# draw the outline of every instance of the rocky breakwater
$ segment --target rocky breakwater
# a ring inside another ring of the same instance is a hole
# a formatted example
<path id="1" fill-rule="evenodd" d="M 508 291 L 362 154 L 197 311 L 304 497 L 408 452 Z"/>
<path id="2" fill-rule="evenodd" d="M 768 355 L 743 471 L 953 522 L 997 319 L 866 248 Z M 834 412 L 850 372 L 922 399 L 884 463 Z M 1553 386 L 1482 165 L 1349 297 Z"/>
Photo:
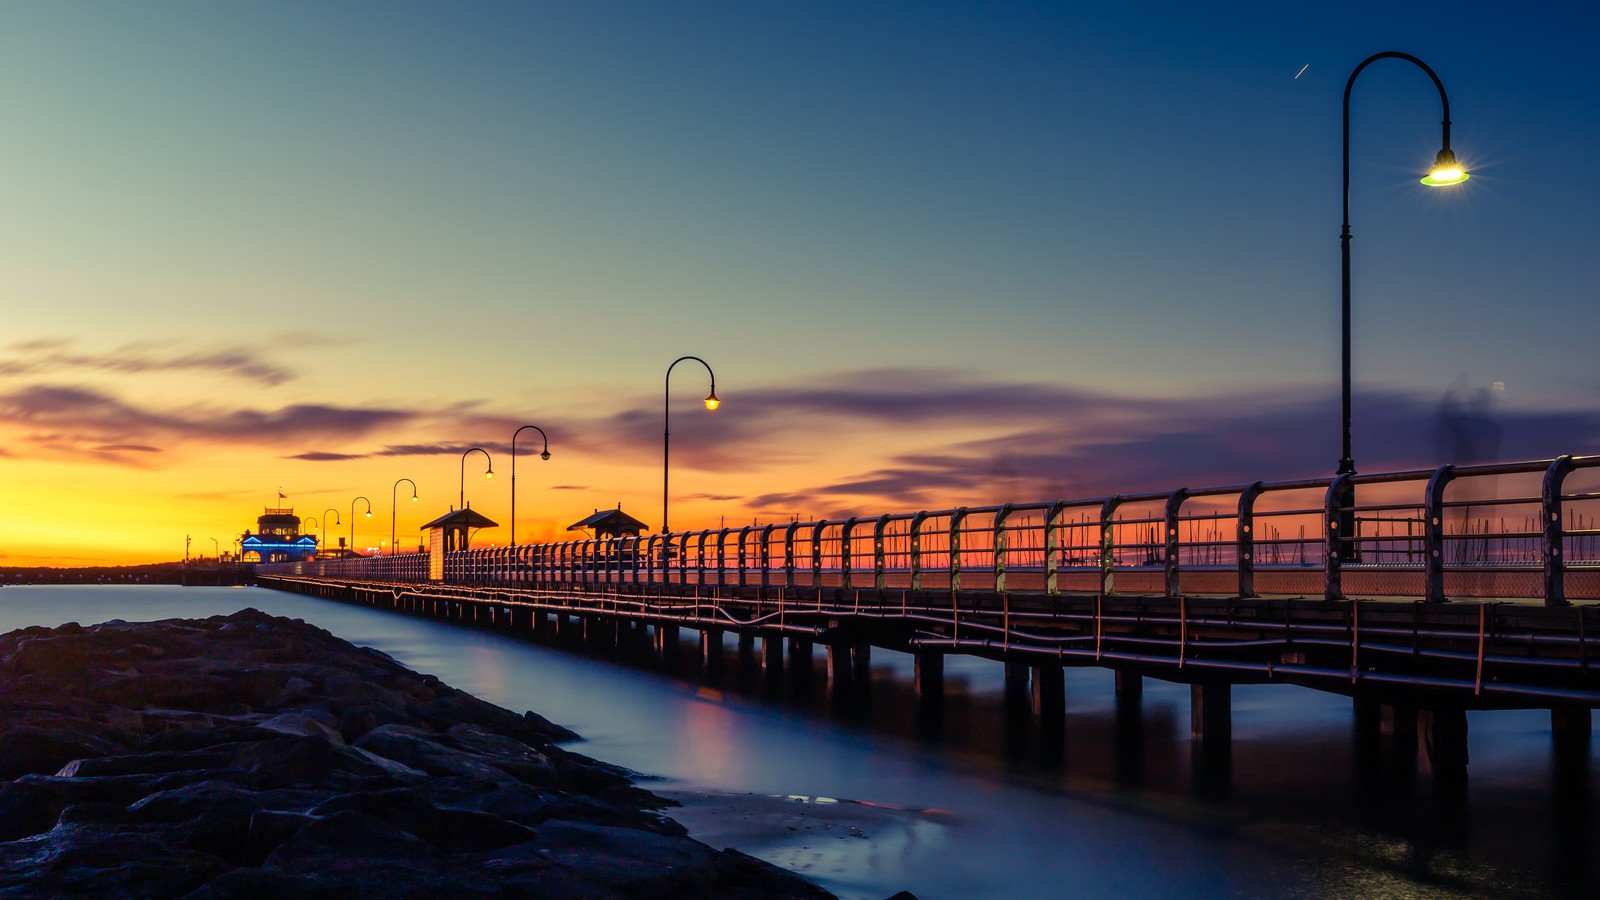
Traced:
<path id="1" fill-rule="evenodd" d="M 0 637 L 0 896 L 194 897 L 829 897 L 799 876 L 730 850 L 718 851 L 688 838 L 682 828 L 658 812 L 665 802 L 633 784 L 627 772 L 558 747 L 576 735 L 530 712 L 517 716 L 304 623 L 246 610 L 223 618 L 24 629 Z"/>

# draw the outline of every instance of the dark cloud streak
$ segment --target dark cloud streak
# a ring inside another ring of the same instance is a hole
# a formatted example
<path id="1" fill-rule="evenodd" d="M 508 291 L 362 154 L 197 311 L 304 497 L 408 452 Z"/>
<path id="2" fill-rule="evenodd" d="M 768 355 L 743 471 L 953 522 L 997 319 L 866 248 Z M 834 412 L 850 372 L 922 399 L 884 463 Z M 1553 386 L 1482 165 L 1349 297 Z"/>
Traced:
<path id="1" fill-rule="evenodd" d="M 294 376 L 288 369 L 263 359 L 251 349 L 231 348 L 201 353 L 177 353 L 164 356 L 155 354 L 145 345 L 131 345 L 103 354 L 69 352 L 71 342 L 63 339 L 42 339 L 14 344 L 7 348 L 21 354 L 21 358 L 0 361 L 0 377 L 46 376 L 69 371 L 97 371 L 123 375 L 175 372 L 197 372 L 234 377 L 272 387 L 290 381 Z"/>

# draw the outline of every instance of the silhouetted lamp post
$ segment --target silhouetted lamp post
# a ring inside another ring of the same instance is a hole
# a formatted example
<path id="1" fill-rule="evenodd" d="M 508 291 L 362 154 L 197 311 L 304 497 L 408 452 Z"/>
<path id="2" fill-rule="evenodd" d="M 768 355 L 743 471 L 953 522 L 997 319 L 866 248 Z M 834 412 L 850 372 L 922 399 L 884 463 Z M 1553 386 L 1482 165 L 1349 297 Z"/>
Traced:
<path id="1" fill-rule="evenodd" d="M 668 498 L 670 443 L 670 377 L 672 370 L 677 364 L 686 360 L 692 360 L 699 363 L 706 368 L 710 377 L 710 392 L 704 401 L 707 410 L 716 410 L 721 403 L 716 394 L 714 373 L 708 363 L 696 356 L 685 356 L 677 359 L 667 369 L 665 381 L 663 465 L 663 509 L 661 529 L 662 533 L 669 533 L 668 520 Z"/>
<path id="2" fill-rule="evenodd" d="M 326 548 L 326 527 L 328 523 L 328 514 L 333 514 L 333 525 L 341 524 L 336 509 L 329 508 L 324 511 L 324 515 L 322 521 L 322 537 L 323 539 L 322 546 Z"/>
<path id="3" fill-rule="evenodd" d="M 1457 161 L 1450 145 L 1451 126 L 1448 97 L 1440 79 L 1428 65 L 1412 55 L 1395 51 L 1387 51 L 1370 56 L 1361 62 L 1349 76 L 1343 98 L 1343 219 L 1341 235 L 1341 417 L 1342 454 L 1336 475 L 1355 475 L 1351 438 L 1352 402 L 1351 396 L 1351 283 L 1349 198 L 1350 194 L 1350 94 L 1356 79 L 1367 66 L 1381 59 L 1392 58 L 1402 59 L 1419 67 L 1431 78 L 1439 93 L 1442 109 L 1442 146 L 1428 175 L 1421 179 L 1422 184 L 1430 186 L 1456 185 L 1468 180 L 1469 176 Z M 1352 486 L 1340 503 L 1340 513 L 1341 559 L 1353 559 L 1359 554 L 1354 543 L 1354 492 Z"/>
<path id="4" fill-rule="evenodd" d="M 510 546 L 516 547 L 515 535 L 516 515 L 515 509 L 516 503 L 515 473 L 516 469 L 516 443 L 517 437 L 523 430 L 532 429 L 540 433 L 544 445 L 540 456 L 542 460 L 548 461 L 551 456 L 548 447 L 548 437 L 540 427 L 533 425 L 525 425 L 520 427 L 514 432 L 511 445 L 511 523 Z"/>
<path id="5" fill-rule="evenodd" d="M 355 516 L 354 507 L 357 500 L 364 501 L 367 505 L 365 513 L 365 517 L 369 518 L 373 515 L 370 502 L 365 496 L 358 496 L 351 501 L 351 508 L 352 522 L 350 526 L 350 534 L 348 551 L 354 555 L 354 534 Z"/>
<path id="6" fill-rule="evenodd" d="M 218 539 L 213 537 L 209 539 L 213 540 L 214 548 L 214 557 L 220 560 L 220 551 Z"/>
<path id="7" fill-rule="evenodd" d="M 389 555 L 395 555 L 395 525 L 398 485 L 403 482 L 411 484 L 413 491 L 411 499 L 413 503 L 418 502 L 417 489 L 415 482 L 408 478 L 400 478 L 394 482 L 392 490 L 391 521 L 391 537 L 389 547 Z"/>
<path id="8" fill-rule="evenodd" d="M 493 478 L 492 461 L 488 451 L 475 447 L 469 449 L 462 454 L 461 463 L 460 494 L 460 509 L 466 509 L 464 494 L 464 481 L 465 461 L 468 455 L 474 452 L 482 453 L 486 460 L 486 466 L 485 479 Z"/>

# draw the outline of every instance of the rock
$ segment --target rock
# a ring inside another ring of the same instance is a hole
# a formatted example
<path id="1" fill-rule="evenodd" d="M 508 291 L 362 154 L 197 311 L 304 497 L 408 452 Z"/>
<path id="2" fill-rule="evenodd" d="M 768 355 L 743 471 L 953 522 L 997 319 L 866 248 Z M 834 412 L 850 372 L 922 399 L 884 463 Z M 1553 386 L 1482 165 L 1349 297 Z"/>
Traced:
<path id="1" fill-rule="evenodd" d="M 232 898 L 637 897 L 827 897 L 803 879 L 731 851 L 718 852 L 688 838 L 682 827 L 653 811 L 667 803 L 634 785 L 637 775 L 556 746 L 577 736 L 532 713 L 514 714 L 304 623 L 248 611 L 205 619 L 25 629 L 0 636 L 0 831 L 0 897 L 71 896 Z"/>
<path id="2" fill-rule="evenodd" d="M 257 865 L 274 849 L 297 834 L 301 829 L 317 819 L 311 814 L 273 809 L 264 809 L 251 814 L 246 837 L 246 850 Z"/>
<path id="3" fill-rule="evenodd" d="M 717 855 L 710 847 L 680 838 L 629 829 L 565 821 L 550 821 L 538 827 L 536 839 L 532 843 L 540 853 L 558 864 L 583 871 L 586 877 L 634 896 L 665 897 L 708 896 L 715 879 L 713 863 Z"/>
<path id="4" fill-rule="evenodd" d="M 69 825 L 25 840 L 0 843 L 0 893 L 17 897 L 87 897 L 152 898 L 181 896 L 230 869 L 228 863 L 206 854 L 173 847 L 156 835 Z"/>
<path id="5" fill-rule="evenodd" d="M 8 726 L 0 735 L 0 779 L 14 779 L 28 773 L 50 773 L 77 759 L 117 753 L 121 748 L 116 744 L 86 731 L 68 730 L 60 728 L 43 728 L 24 723 L 15 723 Z"/>
<path id="6" fill-rule="evenodd" d="M 55 775 L 64 778 L 135 774 L 146 774 L 214 768 L 229 764 L 230 755 L 222 751 L 155 751 L 131 755 L 115 755 L 78 759 L 66 764 Z"/>
<path id="7" fill-rule="evenodd" d="M 286 712 L 258 724 L 261 729 L 285 734 L 320 738 L 339 747 L 345 745 L 345 739 L 338 727 L 338 719 L 326 712 L 319 710 Z"/>
<path id="8" fill-rule="evenodd" d="M 253 867 L 233 869 L 202 885 L 184 896 L 185 900 L 257 900 L 269 897 L 279 900 L 348 900 L 353 895 L 347 886 L 334 879 L 321 877 L 315 873 L 295 873 Z"/>
<path id="9" fill-rule="evenodd" d="M 488 732 L 477 726 L 464 724 L 450 727 L 441 738 L 444 745 L 472 754 L 481 761 L 513 776 L 524 783 L 537 786 L 554 786 L 559 778 L 555 764 L 548 757 L 522 742 Z"/>
<path id="10" fill-rule="evenodd" d="M 782 870 L 733 849 L 724 849 L 712 863 L 714 887 L 713 894 L 721 900 L 797 900 L 801 898 L 824 898 L 832 895 L 797 874 Z M 887 900 L 918 900 L 915 896 L 903 890 Z"/>
<path id="11" fill-rule="evenodd" d="M 363 813 L 423 839 L 446 852 L 474 852 L 492 850 L 530 840 L 535 833 L 530 829 L 495 815 L 479 811 L 437 806 L 413 787 L 339 796 L 313 810 L 314 815 L 326 815 L 347 810 Z"/>
<path id="12" fill-rule="evenodd" d="M 417 728 L 401 725 L 384 725 L 369 732 L 356 741 L 355 746 L 435 776 L 454 776 L 471 778 L 487 782 L 501 782 L 516 780 L 510 774 L 486 762 L 475 754 L 454 749 L 436 740 L 434 735 Z"/>

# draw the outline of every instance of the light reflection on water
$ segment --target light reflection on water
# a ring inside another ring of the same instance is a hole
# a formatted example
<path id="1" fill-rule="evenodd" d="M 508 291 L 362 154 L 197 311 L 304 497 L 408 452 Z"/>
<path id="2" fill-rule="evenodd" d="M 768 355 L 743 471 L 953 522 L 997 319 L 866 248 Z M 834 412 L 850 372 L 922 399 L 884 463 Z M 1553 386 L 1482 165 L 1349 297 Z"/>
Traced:
<path id="1" fill-rule="evenodd" d="M 959 656 L 947 660 L 947 700 L 937 728 L 913 712 L 909 658 L 876 650 L 870 710 L 833 707 L 819 686 L 807 701 L 776 703 L 731 677 L 715 685 L 419 619 L 261 589 L 142 586 L 11 586 L 0 590 L 0 633 L 29 625 L 207 616 L 247 607 L 304 619 L 512 710 L 531 709 L 585 736 L 580 752 L 662 779 L 646 786 L 682 797 L 681 819 L 710 843 L 732 845 L 797 869 L 847 897 L 883 897 L 905 887 L 923 898 L 1309 896 L 1593 896 L 1600 884 L 1594 793 L 1600 771 L 1593 748 L 1576 766 L 1553 767 L 1548 714 L 1541 711 L 1471 713 L 1471 776 L 1466 799 L 1455 804 L 1432 793 L 1425 772 L 1357 772 L 1347 699 L 1284 686 L 1239 686 L 1233 692 L 1233 752 L 1219 770 L 1190 752 L 1187 687 L 1147 679 L 1139 715 L 1118 718 L 1110 674 L 1095 669 L 1068 671 L 1066 738 L 1054 742 L 1005 724 L 998 664 Z"/>

